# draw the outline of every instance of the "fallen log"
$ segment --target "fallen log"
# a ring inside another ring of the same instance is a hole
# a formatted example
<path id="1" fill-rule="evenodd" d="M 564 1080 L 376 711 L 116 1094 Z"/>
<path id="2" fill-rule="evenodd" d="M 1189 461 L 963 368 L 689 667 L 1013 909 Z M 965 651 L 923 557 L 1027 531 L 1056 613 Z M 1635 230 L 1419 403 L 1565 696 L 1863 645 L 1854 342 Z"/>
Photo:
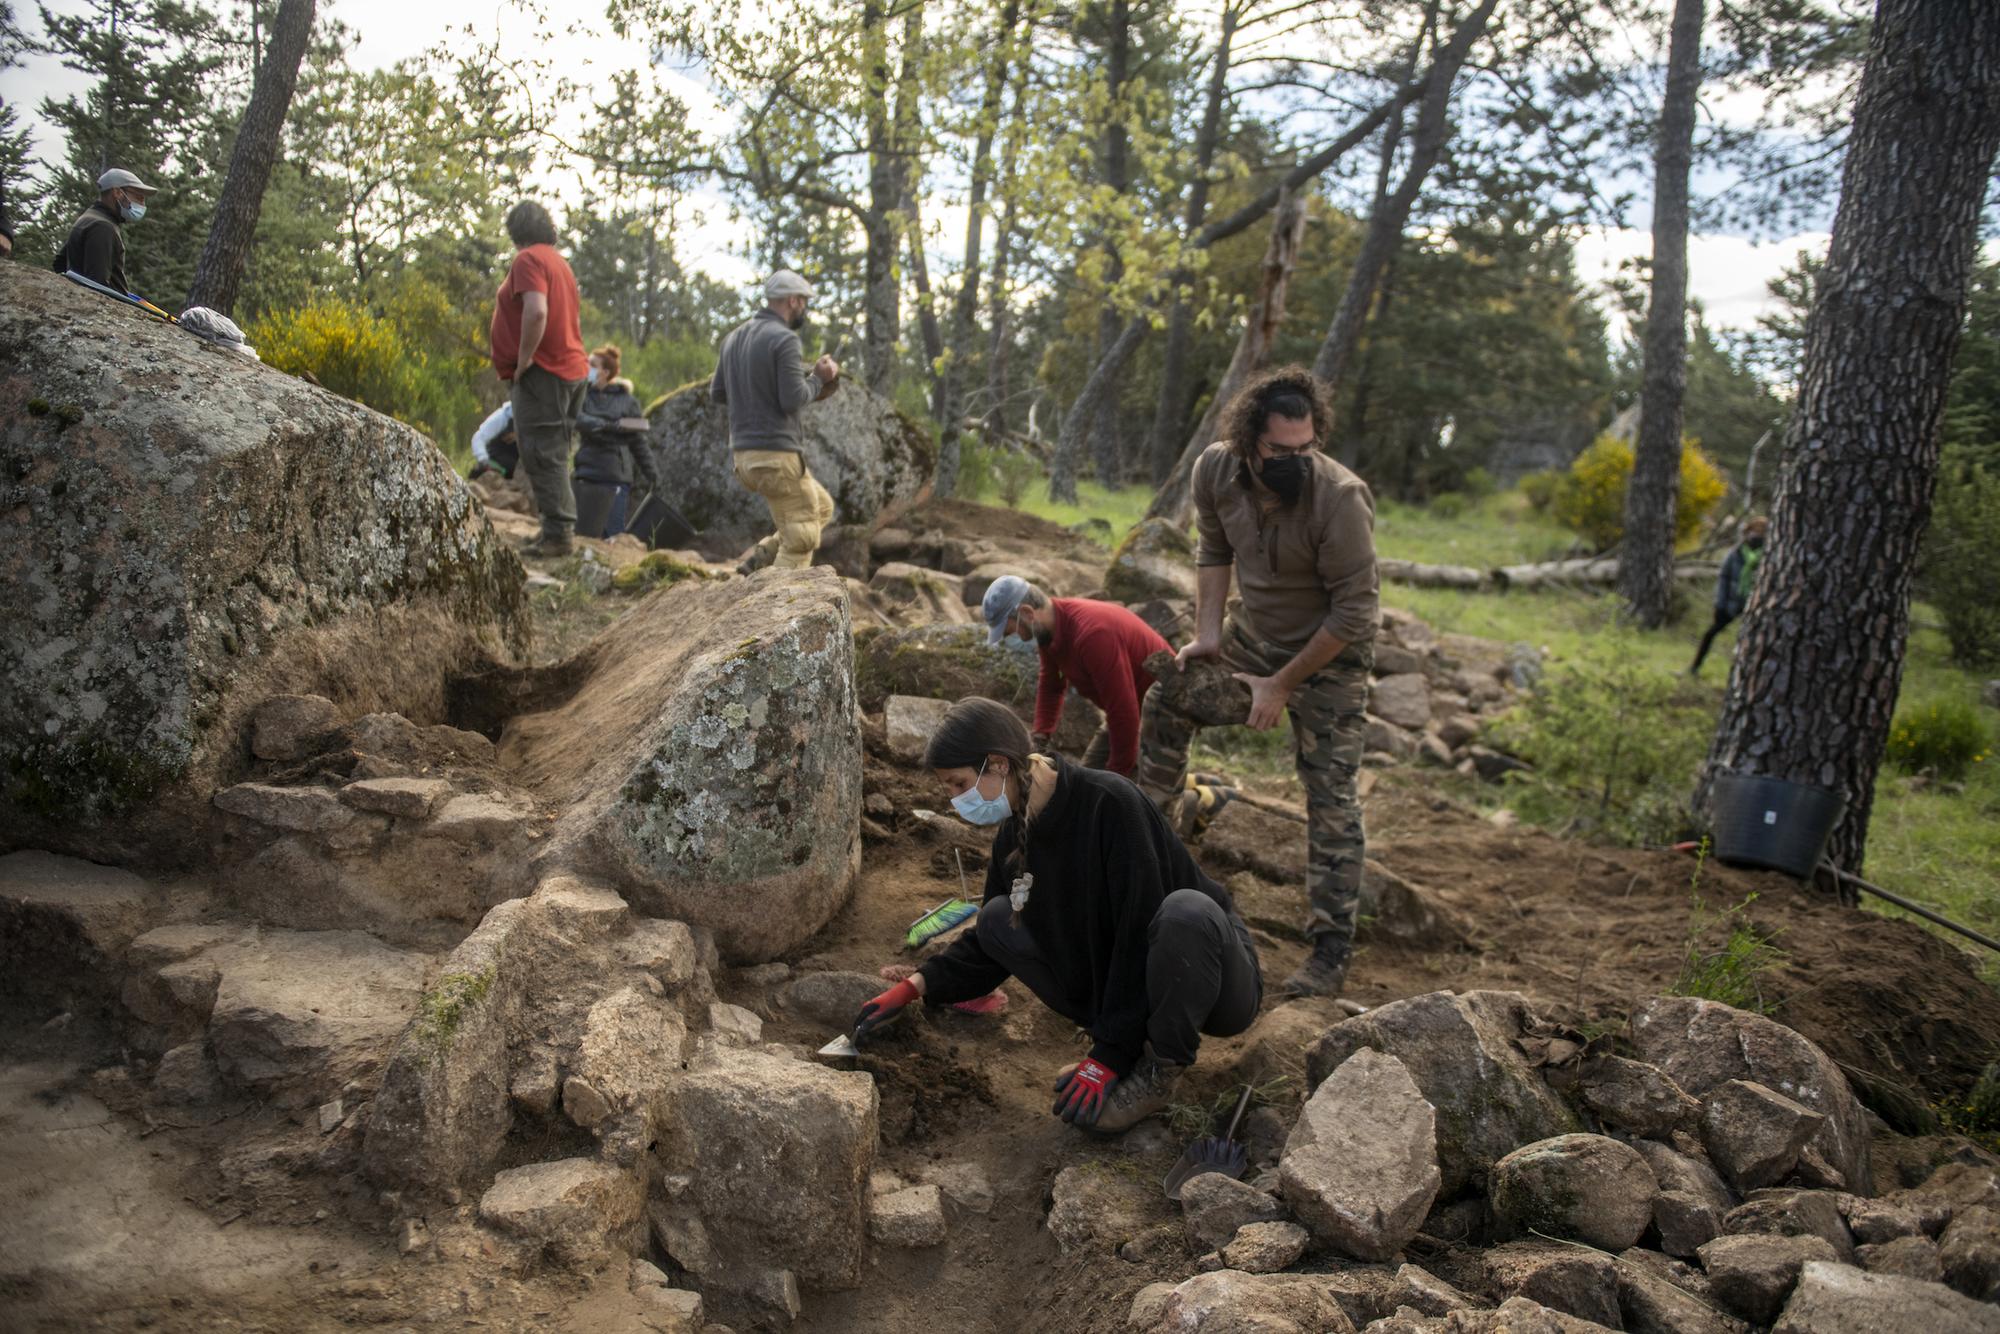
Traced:
<path id="1" fill-rule="evenodd" d="M 1382 580 L 1420 587 L 1440 587 L 1476 590 L 1486 587 L 1490 577 L 1488 572 L 1468 567 L 1424 564 L 1396 559 L 1384 558 L 1378 560 L 1379 575 Z"/>
<path id="2" fill-rule="evenodd" d="M 1492 571 L 1493 584 L 1501 590 L 1553 587 L 1610 586 L 1617 584 L 1620 561 L 1615 557 L 1593 557 L 1502 567 Z M 1675 564 L 1674 577 L 1678 580 L 1714 580 L 1720 567 L 1714 562 L 1682 561 Z"/>

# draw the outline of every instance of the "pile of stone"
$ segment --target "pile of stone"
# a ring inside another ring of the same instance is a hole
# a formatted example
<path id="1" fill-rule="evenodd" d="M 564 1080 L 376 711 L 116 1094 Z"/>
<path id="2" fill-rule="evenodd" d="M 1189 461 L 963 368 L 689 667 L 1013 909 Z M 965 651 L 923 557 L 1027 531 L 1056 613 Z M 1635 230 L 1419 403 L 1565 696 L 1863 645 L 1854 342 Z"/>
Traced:
<path id="1" fill-rule="evenodd" d="M 1252 1131 L 1253 1177 L 1199 1176 L 1184 1186 L 1180 1235 L 1151 1227 L 1137 1197 L 1095 1163 L 1067 1168 L 1056 1180 L 1048 1226 L 1065 1250 L 1104 1250 L 1187 1274 L 1140 1289 L 1128 1317 L 1135 1330 L 1363 1330 L 1378 1334 L 1597 1329 L 1716 1334 L 1760 1328 L 1824 1334 L 1918 1328 L 1933 1334 L 2000 1330 L 2000 1173 L 1992 1161 L 1947 1163 L 1922 1184 L 1874 1197 L 1868 1118 L 1839 1069 L 1815 1044 L 1770 1019 L 1709 1001 L 1667 997 L 1647 1002 L 1632 1018 L 1628 1057 L 1550 1025 L 1514 993 L 1437 993 L 1392 1003 L 1324 1029 L 1308 1050 L 1309 1097 L 1279 1137 Z"/>

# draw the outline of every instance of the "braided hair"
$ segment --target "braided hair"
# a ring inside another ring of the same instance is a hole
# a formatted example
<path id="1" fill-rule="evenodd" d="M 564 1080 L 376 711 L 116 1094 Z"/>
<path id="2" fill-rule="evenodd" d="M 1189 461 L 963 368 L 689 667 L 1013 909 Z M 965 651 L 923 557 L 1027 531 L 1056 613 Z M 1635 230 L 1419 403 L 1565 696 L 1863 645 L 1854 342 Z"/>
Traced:
<path id="1" fill-rule="evenodd" d="M 1005 827 L 1013 833 L 1014 849 L 1006 868 L 1010 874 L 1019 874 L 1025 867 L 1025 849 L 1033 821 L 1028 817 L 1030 764 L 1033 742 L 1027 728 L 1010 708 L 991 699 L 975 696 L 962 699 L 948 711 L 927 744 L 921 765 L 929 769 L 967 768 L 978 770 L 992 754 L 1008 759 L 1010 781 L 1018 779 L 1018 793 L 1010 793 L 1011 815 Z"/>

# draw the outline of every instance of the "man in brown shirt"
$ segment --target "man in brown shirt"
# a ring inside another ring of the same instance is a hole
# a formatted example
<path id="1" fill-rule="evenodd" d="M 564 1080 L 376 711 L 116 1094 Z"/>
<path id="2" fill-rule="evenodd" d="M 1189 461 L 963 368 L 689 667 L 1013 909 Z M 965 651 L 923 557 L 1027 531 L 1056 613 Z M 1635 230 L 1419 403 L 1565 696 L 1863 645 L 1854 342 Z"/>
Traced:
<path id="1" fill-rule="evenodd" d="M 1248 725 L 1261 730 L 1275 726 L 1282 711 L 1290 713 L 1297 768 L 1308 807 L 1307 932 L 1313 952 L 1283 986 L 1294 995 L 1337 995 L 1345 982 L 1357 917 L 1364 856 L 1362 816 L 1355 792 L 1379 607 L 1371 493 L 1361 479 L 1318 449 L 1332 430 L 1331 396 L 1326 386 L 1302 368 L 1290 367 L 1263 375 L 1244 389 L 1224 412 L 1225 439 L 1212 444 L 1195 464 L 1192 483 L 1198 529 L 1196 639 L 1180 650 L 1179 662 L 1215 655 L 1252 689 Z M 1162 691 L 1152 691 L 1143 710 L 1137 784 L 1159 803 L 1176 800 L 1183 788 L 1187 751 L 1198 724 L 1165 704 Z M 1232 571 L 1242 602 L 1224 624 Z"/>

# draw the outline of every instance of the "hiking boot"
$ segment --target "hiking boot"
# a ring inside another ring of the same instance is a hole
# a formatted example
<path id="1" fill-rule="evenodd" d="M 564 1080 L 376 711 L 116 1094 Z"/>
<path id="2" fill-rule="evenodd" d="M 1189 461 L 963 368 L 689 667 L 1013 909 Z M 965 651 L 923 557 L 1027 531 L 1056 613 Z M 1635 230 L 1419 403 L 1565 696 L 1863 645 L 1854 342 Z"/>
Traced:
<path id="1" fill-rule="evenodd" d="M 522 555 L 539 558 L 558 558 L 565 557 L 573 553 L 574 545 L 572 538 L 566 533 L 545 533 L 523 546 Z"/>
<path id="2" fill-rule="evenodd" d="M 1170 1105 L 1179 1080 L 1186 1067 L 1159 1060 L 1148 1051 L 1130 1075 L 1122 1079 L 1112 1088 L 1103 1111 L 1094 1125 L 1088 1128 L 1102 1134 L 1121 1133 L 1147 1118 L 1165 1111 Z"/>
<path id="3" fill-rule="evenodd" d="M 1337 997 L 1343 989 L 1351 958 L 1351 944 L 1329 936 L 1321 936 L 1316 940 L 1312 953 L 1300 967 L 1282 983 L 1282 992 L 1291 997 Z"/>

